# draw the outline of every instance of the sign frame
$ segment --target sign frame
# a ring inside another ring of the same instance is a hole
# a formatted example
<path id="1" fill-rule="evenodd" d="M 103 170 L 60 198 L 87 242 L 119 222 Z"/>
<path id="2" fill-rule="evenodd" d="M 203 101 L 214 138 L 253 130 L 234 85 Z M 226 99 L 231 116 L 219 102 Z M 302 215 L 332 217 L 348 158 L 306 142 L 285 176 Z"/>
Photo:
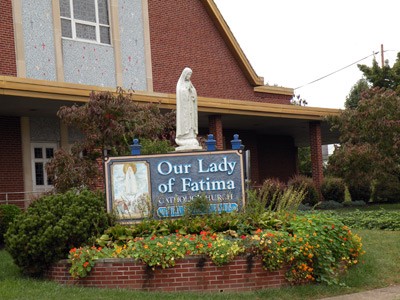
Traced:
<path id="1" fill-rule="evenodd" d="M 125 223 L 134 223 L 147 217 L 160 218 L 183 216 L 184 211 L 184 204 L 191 201 L 194 197 L 203 195 L 209 199 L 211 210 L 218 212 L 224 211 L 228 212 L 239 210 L 245 205 L 245 156 L 242 150 L 179 152 L 164 154 L 112 157 L 106 157 L 104 163 L 107 211 L 116 213 L 118 222 Z"/>

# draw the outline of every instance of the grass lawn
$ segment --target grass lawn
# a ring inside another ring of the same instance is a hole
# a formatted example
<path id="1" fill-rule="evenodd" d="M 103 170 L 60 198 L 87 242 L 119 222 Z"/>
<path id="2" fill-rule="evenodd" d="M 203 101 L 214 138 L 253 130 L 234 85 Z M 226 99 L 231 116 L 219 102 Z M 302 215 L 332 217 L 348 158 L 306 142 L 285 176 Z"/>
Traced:
<path id="1" fill-rule="evenodd" d="M 399 247 L 400 243 L 400 231 L 355 230 L 363 239 L 364 248 L 367 253 L 361 257 L 362 262 L 355 267 L 351 268 L 348 274 L 343 276 L 341 285 L 335 286 L 316 285 L 298 286 L 276 289 L 271 289 L 254 292 L 244 293 L 169 293 L 137 292 L 126 290 L 85 288 L 64 286 L 51 282 L 26 278 L 20 275 L 9 254 L 4 250 L 0 250 L 0 299 L 55 299 L 59 300 L 68 299 L 169 299 L 272 299 L 314 299 L 387 286 L 391 284 L 400 284 L 400 268 L 398 264 L 400 257 Z"/>

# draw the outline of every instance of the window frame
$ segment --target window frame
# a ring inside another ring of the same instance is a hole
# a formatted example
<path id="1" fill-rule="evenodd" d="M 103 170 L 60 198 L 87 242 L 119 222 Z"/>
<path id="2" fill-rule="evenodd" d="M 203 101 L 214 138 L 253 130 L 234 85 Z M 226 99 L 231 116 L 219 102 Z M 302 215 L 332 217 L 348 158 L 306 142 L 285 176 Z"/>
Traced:
<path id="1" fill-rule="evenodd" d="M 110 0 L 106 0 L 107 2 L 107 10 L 108 24 L 100 23 L 99 12 L 98 0 L 93 0 L 95 5 L 95 17 L 96 21 L 94 22 L 79 19 L 75 19 L 74 12 L 73 0 L 68 0 L 69 2 L 70 13 L 70 17 L 60 16 L 60 20 L 67 20 L 71 22 L 71 27 L 72 37 L 66 37 L 62 35 L 62 29 L 61 31 L 61 35 L 63 39 L 73 40 L 78 41 L 99 44 L 112 46 L 112 36 L 111 27 Z M 77 22 L 79 24 L 95 27 L 96 40 L 77 37 L 76 26 Z M 105 43 L 101 42 L 100 29 L 102 27 L 108 28 L 110 41 L 109 43 Z"/>
<path id="2" fill-rule="evenodd" d="M 46 158 L 46 149 L 49 148 L 53 149 L 53 157 L 55 152 L 57 149 L 57 143 L 48 142 L 46 143 L 31 143 L 31 153 L 32 175 L 32 187 L 35 192 L 41 192 L 51 190 L 55 187 L 51 184 L 49 184 L 49 180 L 48 175 L 46 169 L 46 165 L 52 158 Z M 43 177 L 43 184 L 37 184 L 36 179 L 36 163 L 42 163 Z M 35 148 L 40 148 L 42 151 L 42 158 L 35 158 Z"/>

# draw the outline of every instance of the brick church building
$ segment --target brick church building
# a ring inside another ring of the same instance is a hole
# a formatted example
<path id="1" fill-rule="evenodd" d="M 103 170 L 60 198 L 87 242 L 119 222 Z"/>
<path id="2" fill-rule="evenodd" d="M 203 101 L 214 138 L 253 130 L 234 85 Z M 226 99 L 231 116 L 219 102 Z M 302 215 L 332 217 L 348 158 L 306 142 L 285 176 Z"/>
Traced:
<path id="1" fill-rule="evenodd" d="M 134 100 L 141 102 L 159 102 L 163 109 L 175 109 L 175 93 L 176 83 L 184 67 L 189 66 L 193 71 L 192 81 L 198 92 L 199 130 L 202 135 L 213 133 L 216 138 L 218 150 L 228 147 L 234 133 L 238 133 L 243 143 L 251 152 L 251 180 L 257 184 L 268 178 L 277 178 L 286 181 L 297 172 L 297 147 L 311 146 L 314 182 L 319 185 L 322 180 L 322 156 L 321 145 L 337 142 L 337 133 L 330 131 L 325 119 L 326 115 L 336 115 L 340 111 L 333 109 L 294 106 L 289 103 L 294 91 L 290 88 L 264 85 L 264 78 L 257 75 L 233 35 L 213 0 L 40 0 L 1 0 L 0 18 L 0 203 L 26 200 L 35 195 L 51 188 L 44 166 L 57 148 L 66 147 L 81 137 L 73 129 L 65 127 L 55 115 L 61 106 L 87 102 L 90 91 L 115 91 L 117 86 L 135 90 Z"/>

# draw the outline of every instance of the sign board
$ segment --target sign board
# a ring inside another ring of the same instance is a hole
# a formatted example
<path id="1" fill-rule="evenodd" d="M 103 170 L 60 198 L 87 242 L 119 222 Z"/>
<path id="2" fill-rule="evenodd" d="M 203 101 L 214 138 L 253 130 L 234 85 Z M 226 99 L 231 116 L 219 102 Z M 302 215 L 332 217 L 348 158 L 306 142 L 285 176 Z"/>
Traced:
<path id="1" fill-rule="evenodd" d="M 130 222 L 151 216 L 156 218 L 177 217 L 184 215 L 186 203 L 192 201 L 195 196 L 205 196 L 209 201 L 211 210 L 218 212 L 224 211 L 229 212 L 239 210 L 244 204 L 245 189 L 244 184 L 244 161 L 242 151 L 230 150 L 232 151 L 204 152 L 177 153 L 158 155 L 128 156 L 120 157 L 108 157 L 105 162 L 107 208 L 109 212 L 114 211 L 121 222 Z"/>

